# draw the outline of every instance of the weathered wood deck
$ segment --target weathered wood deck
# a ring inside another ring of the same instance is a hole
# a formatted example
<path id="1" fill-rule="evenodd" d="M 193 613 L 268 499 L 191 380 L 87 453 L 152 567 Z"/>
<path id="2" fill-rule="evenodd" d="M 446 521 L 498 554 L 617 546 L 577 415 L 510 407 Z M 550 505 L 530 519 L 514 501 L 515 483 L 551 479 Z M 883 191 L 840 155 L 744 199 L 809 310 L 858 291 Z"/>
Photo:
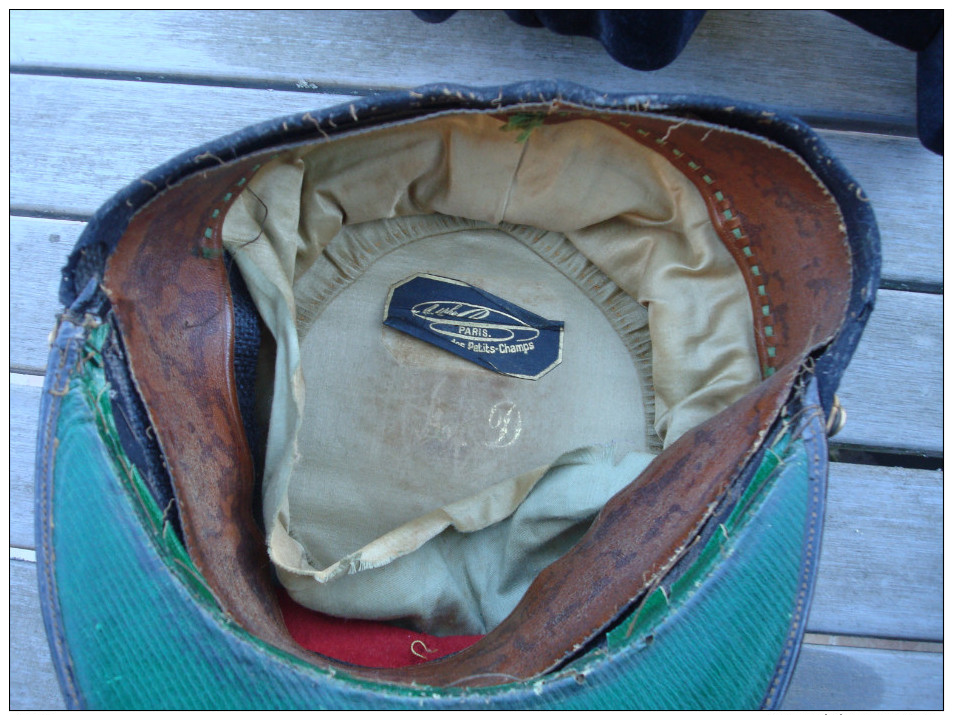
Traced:
<path id="1" fill-rule="evenodd" d="M 784 705 L 801 709 L 936 708 L 942 706 L 942 472 L 937 469 L 942 451 L 942 160 L 921 148 L 914 135 L 915 56 L 824 12 L 709 12 L 679 60 L 657 73 L 640 73 L 616 64 L 595 41 L 522 28 L 498 12 L 462 12 L 442 25 L 426 25 L 408 12 L 199 12 L 14 12 L 11 17 L 11 219 L 10 490 L 11 708 L 60 708 L 64 705 L 52 669 L 38 608 L 32 521 L 34 444 L 48 333 L 54 324 L 59 269 L 91 213 L 109 196 L 148 169 L 204 141 L 275 116 L 332 105 L 351 95 L 440 81 L 485 85 L 537 78 L 561 78 L 608 91 L 693 92 L 759 102 L 787 110 L 811 122 L 864 187 L 876 211 L 883 239 L 884 283 L 867 332 L 839 392 L 850 419 L 835 441 L 843 460 L 831 466 L 828 513 L 817 586 L 804 648 Z"/>

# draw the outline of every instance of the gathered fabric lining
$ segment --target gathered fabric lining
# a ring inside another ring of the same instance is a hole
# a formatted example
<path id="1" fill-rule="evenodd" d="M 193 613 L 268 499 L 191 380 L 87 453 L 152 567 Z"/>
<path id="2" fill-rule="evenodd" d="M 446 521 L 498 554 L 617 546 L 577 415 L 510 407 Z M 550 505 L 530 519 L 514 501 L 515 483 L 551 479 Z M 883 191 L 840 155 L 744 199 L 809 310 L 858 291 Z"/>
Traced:
<path id="1" fill-rule="evenodd" d="M 538 127 L 520 141 L 500 118 L 474 112 L 440 116 L 294 149 L 262 167 L 225 217 L 223 237 L 276 344 L 273 356 L 260 366 L 259 389 L 267 426 L 263 501 L 268 551 L 284 588 L 302 605 L 337 616 L 397 621 L 436 635 L 487 632 L 505 618 L 540 571 L 572 547 L 610 496 L 634 480 L 661 449 L 746 394 L 760 379 L 750 303 L 742 274 L 716 233 L 698 189 L 665 159 L 597 120 L 582 119 Z M 417 272 L 429 272 L 472 283 L 540 315 L 566 323 L 563 362 L 535 383 L 496 374 L 381 325 L 387 287 Z"/>

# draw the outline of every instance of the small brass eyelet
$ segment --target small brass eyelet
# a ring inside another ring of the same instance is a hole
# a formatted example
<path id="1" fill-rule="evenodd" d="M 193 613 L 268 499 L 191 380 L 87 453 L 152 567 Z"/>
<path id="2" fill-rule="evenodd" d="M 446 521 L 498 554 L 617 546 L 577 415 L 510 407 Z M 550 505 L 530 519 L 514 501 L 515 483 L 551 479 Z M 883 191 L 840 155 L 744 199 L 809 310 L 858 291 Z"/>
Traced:
<path id="1" fill-rule="evenodd" d="M 831 411 L 827 421 L 826 428 L 828 436 L 833 437 L 841 431 L 846 423 L 847 417 L 846 411 L 843 407 L 837 395 L 835 394 L 833 400 Z"/>

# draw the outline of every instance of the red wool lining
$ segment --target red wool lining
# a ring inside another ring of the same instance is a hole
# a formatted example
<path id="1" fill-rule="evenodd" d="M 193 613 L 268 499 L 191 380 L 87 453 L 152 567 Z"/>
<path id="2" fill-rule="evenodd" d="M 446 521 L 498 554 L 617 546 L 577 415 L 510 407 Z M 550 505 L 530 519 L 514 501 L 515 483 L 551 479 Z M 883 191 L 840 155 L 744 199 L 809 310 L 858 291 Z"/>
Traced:
<path id="1" fill-rule="evenodd" d="M 393 668 L 414 665 L 446 656 L 464 649 L 481 639 L 483 635 L 470 635 L 438 637 L 374 621 L 338 618 L 310 610 L 293 601 L 283 589 L 279 589 L 279 602 L 286 625 L 295 641 L 308 650 L 351 664 L 372 667 Z"/>

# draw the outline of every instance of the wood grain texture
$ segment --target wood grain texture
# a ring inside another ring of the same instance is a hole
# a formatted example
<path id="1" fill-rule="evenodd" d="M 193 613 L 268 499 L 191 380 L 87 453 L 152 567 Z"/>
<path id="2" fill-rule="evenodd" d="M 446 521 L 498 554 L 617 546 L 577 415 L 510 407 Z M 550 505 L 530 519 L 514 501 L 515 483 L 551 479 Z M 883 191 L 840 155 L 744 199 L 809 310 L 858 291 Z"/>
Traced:
<path id="1" fill-rule="evenodd" d="M 145 172 L 188 149 L 254 123 L 284 115 L 331 106 L 347 98 L 337 95 L 49 77 L 11 76 L 14 100 L 11 105 L 11 203 L 17 211 L 76 216 L 90 216 L 106 199 Z M 820 135 L 868 193 L 874 206 L 882 236 L 885 280 L 935 284 L 942 281 L 942 265 L 932 258 L 940 249 L 942 238 L 942 158 L 925 151 L 915 139 L 821 130 Z"/>
<path id="2" fill-rule="evenodd" d="M 11 205 L 17 210 L 88 216 L 116 192 L 147 171 L 196 146 L 250 125 L 288 114 L 323 108 L 347 100 L 345 96 L 241 89 L 32 76 L 12 76 L 11 81 L 11 156 Z"/>
<path id="3" fill-rule="evenodd" d="M 813 632 L 938 641 L 943 639 L 943 609 L 942 516 L 943 472 L 840 464 L 832 464 L 830 470 L 827 511 L 820 555 L 819 572 L 807 628 Z"/>
<path id="4" fill-rule="evenodd" d="M 34 471 L 40 396 L 43 378 L 35 376 L 11 375 L 10 392 L 10 546 L 30 549 L 35 548 L 34 519 Z"/>
<path id="5" fill-rule="evenodd" d="M 943 340 L 942 321 L 943 296 L 880 290 L 875 308 L 855 354 L 843 376 L 838 393 L 847 413 L 847 424 L 834 439 L 834 443 L 917 451 L 936 454 L 943 452 L 942 371 Z"/>
<path id="6" fill-rule="evenodd" d="M 898 282 L 943 283 L 942 263 L 935 259 L 942 251 L 943 184 L 943 158 L 927 151 L 918 142 L 900 137 L 831 131 L 820 133 L 823 139 L 864 190 L 873 206 L 882 240 L 884 279 Z"/>
<path id="7" fill-rule="evenodd" d="M 908 652 L 832 646 L 805 645 L 802 649 L 783 707 L 792 709 L 825 710 L 868 709 L 912 709 L 941 707 L 942 701 L 942 654 Z M 63 709 L 64 703 L 53 672 L 38 603 L 35 564 L 10 559 L 11 647 L 10 671 L 11 677 L 10 705 L 12 709 Z"/>
<path id="8" fill-rule="evenodd" d="M 64 710 L 65 704 L 53 667 L 40 611 L 35 564 L 10 559 L 10 709 Z"/>
<path id="9" fill-rule="evenodd" d="M 939 709 L 943 707 L 943 656 L 939 653 L 921 653 L 832 646 L 804 645 L 781 709 L 837 711 L 852 710 L 898 710 Z"/>
<path id="10" fill-rule="evenodd" d="M 411 87 L 438 81 L 490 85 L 547 77 L 573 81 L 606 91 L 702 93 L 790 108 L 800 114 L 873 114 L 912 123 L 915 109 L 915 55 L 827 13 L 816 11 L 734 11 L 709 11 L 676 62 L 656 72 L 633 71 L 613 61 L 596 40 L 518 26 L 499 11 L 462 11 L 443 24 L 425 24 L 407 11 L 377 11 L 187 12 L 16 12 L 11 17 L 11 67 L 65 71 L 145 73 L 226 83 L 253 83 L 257 86 L 346 85 L 379 88 Z"/>
<path id="11" fill-rule="evenodd" d="M 10 365 L 13 370 L 38 371 L 45 367 L 49 350 L 48 337 L 56 323 L 56 315 L 63 311 L 58 298 L 61 271 L 72 248 L 86 224 L 82 222 L 47 220 L 15 217 L 10 219 L 10 243 L 9 248 L 11 285 L 10 302 L 11 325 L 17 327 L 11 332 L 10 351 Z"/>
<path id="12" fill-rule="evenodd" d="M 11 76 L 11 205 L 18 210 L 89 216 L 109 197 L 144 172 L 197 145 L 252 124 L 288 114 L 329 107 L 348 98 L 338 95 L 83 79 Z M 939 250 L 942 233 L 942 158 L 925 151 L 916 139 L 821 130 L 820 135 L 870 195 L 880 224 L 886 262 L 894 279 L 936 282 L 943 276 L 938 262 L 930 259 Z"/>

